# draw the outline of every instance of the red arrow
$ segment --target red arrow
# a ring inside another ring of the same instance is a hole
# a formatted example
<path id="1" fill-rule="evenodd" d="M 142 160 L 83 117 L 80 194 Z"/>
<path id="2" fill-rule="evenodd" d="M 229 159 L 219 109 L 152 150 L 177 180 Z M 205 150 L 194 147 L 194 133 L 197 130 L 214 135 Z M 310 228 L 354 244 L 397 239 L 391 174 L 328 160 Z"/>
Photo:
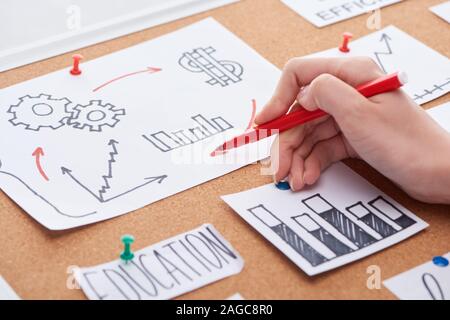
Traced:
<path id="1" fill-rule="evenodd" d="M 104 87 L 118 80 L 131 76 L 143 73 L 147 73 L 151 74 L 162 71 L 162 69 L 160 68 L 152 67 L 148 67 L 144 70 L 142 70 L 126 74 L 113 79 L 105 83 L 94 89 L 93 88 L 93 92 L 95 92 Z"/>
<path id="2" fill-rule="evenodd" d="M 44 156 L 44 153 L 42 148 L 38 146 L 32 154 L 33 157 L 35 157 L 36 165 L 42 177 L 47 181 L 49 181 L 49 179 L 42 168 L 40 161 L 41 156 Z"/>

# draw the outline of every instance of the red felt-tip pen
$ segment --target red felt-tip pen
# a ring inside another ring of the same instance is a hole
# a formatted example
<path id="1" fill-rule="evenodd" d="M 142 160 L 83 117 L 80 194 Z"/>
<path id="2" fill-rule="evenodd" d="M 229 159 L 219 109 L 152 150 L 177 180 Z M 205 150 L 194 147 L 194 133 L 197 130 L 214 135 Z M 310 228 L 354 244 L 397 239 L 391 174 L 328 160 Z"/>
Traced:
<path id="1" fill-rule="evenodd" d="M 300 108 L 295 111 L 268 122 L 255 127 L 252 129 L 224 143 L 211 153 L 211 156 L 215 156 L 223 153 L 228 150 L 252 143 L 290 129 L 294 127 L 305 123 L 326 115 L 328 114 L 322 110 L 318 109 L 314 111 L 309 111 L 303 108 Z M 359 93 L 368 98 L 379 94 L 384 93 L 398 89 L 408 82 L 407 74 L 403 72 L 397 72 L 397 73 L 386 75 L 357 87 Z"/>

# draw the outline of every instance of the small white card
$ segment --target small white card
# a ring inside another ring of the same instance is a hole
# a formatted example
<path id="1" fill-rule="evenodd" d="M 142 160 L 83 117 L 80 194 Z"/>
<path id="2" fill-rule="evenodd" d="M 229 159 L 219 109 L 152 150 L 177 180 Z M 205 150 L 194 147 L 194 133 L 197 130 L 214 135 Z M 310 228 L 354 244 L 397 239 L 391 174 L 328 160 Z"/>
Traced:
<path id="1" fill-rule="evenodd" d="M 399 298 L 403 300 L 450 300 L 450 265 L 444 266 L 440 266 L 433 263 L 433 261 L 430 261 L 421 265 L 384 281 L 383 284 Z M 448 260 L 450 259 L 450 252 L 443 256 Z"/>
<path id="2" fill-rule="evenodd" d="M 428 114 L 442 127 L 449 132 L 450 132 L 450 102 L 448 102 L 441 105 L 432 108 L 427 110 Z"/>
<path id="3" fill-rule="evenodd" d="M 441 4 L 431 7 L 430 10 L 435 14 L 447 22 L 450 23 L 450 1 L 448 1 Z"/>
<path id="4" fill-rule="evenodd" d="M 342 163 L 337 163 L 328 169 L 321 177 L 317 184 L 310 188 L 295 193 L 289 190 L 279 190 L 273 183 L 243 192 L 222 197 L 222 199 L 246 221 L 309 275 L 315 275 L 338 267 L 367 256 L 399 242 L 413 235 L 427 227 L 426 223 L 407 209 L 379 190 Z"/>
<path id="5" fill-rule="evenodd" d="M 20 300 L 20 298 L 16 293 L 10 286 L 3 277 L 0 276 L 0 300 Z"/>
<path id="6" fill-rule="evenodd" d="M 317 27 L 322 27 L 360 15 L 402 1 L 400 0 L 361 1 L 335 0 L 283 0 L 281 1 Z"/>
<path id="7" fill-rule="evenodd" d="M 387 73 L 391 73 L 399 71 L 403 71 L 407 73 L 409 81 L 402 89 L 418 104 L 423 104 L 444 95 L 450 91 L 450 60 L 444 56 L 394 26 L 390 26 L 381 30 L 351 42 L 349 43 L 350 52 L 346 53 L 341 52 L 338 48 L 331 49 L 310 55 L 309 57 L 343 57 L 366 56 L 370 57 L 379 65 L 381 69 Z"/>
<path id="8" fill-rule="evenodd" d="M 244 265 L 244 261 L 238 253 L 211 224 L 206 224 L 196 229 L 184 233 L 137 251 L 133 260 L 128 263 L 118 260 L 92 267 L 77 269 L 75 273 L 75 278 L 88 298 L 92 300 L 157 300 L 170 299 L 240 272 Z"/>

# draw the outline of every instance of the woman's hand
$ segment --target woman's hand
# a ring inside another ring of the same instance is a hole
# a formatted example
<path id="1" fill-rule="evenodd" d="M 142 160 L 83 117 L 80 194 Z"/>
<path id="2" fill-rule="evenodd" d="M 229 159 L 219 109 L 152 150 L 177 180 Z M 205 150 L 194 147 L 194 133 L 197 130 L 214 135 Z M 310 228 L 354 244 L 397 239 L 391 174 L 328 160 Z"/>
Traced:
<path id="1" fill-rule="evenodd" d="M 346 158 L 361 158 L 417 199 L 429 202 L 450 203 L 450 135 L 443 129 L 401 90 L 378 95 L 368 99 L 361 95 L 354 87 L 378 78 L 384 74 L 371 58 L 322 58 L 304 59 L 296 58 L 287 63 L 275 93 L 256 119 L 256 124 L 262 124 L 297 108 L 301 105 L 308 110 L 322 109 L 330 115 L 281 133 L 272 149 L 272 158 L 278 157 L 278 168 L 275 174 L 276 182 L 287 177 L 294 192 L 315 183 L 323 170 L 333 163 Z"/>

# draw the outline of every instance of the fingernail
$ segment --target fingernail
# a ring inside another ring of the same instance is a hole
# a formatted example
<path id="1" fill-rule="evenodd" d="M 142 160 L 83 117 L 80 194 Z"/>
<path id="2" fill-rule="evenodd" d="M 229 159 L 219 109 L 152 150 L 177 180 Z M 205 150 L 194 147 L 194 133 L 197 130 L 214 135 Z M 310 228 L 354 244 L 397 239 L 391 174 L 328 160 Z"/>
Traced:
<path id="1" fill-rule="evenodd" d="M 296 186 L 294 184 L 294 180 L 292 175 L 291 174 L 289 175 L 287 180 L 290 186 L 292 191 L 296 191 Z"/>
<path id="2" fill-rule="evenodd" d="M 297 97 L 297 102 L 300 104 L 302 104 L 303 100 L 305 100 L 305 98 L 307 95 L 309 91 L 309 85 L 302 87 Z"/>

